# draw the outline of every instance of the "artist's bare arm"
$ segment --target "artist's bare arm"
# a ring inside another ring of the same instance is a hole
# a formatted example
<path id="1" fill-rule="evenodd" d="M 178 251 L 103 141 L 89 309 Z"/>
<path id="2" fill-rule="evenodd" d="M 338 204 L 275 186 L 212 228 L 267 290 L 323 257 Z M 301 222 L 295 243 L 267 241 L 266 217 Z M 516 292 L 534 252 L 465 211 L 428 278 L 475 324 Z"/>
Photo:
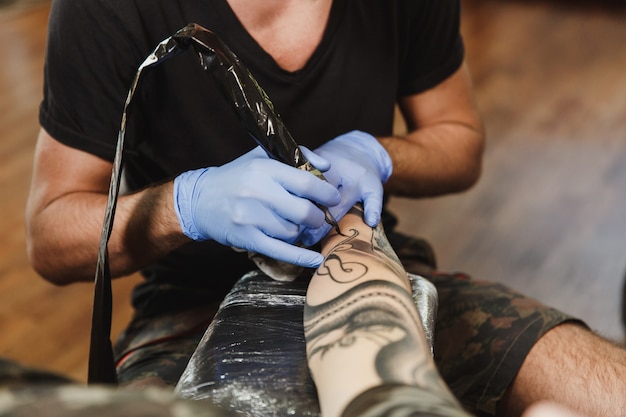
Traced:
<path id="1" fill-rule="evenodd" d="M 28 253 L 33 267 L 46 279 L 57 284 L 67 284 L 72 282 L 93 280 L 97 261 L 97 256 L 111 176 L 112 164 L 88 153 L 61 144 L 41 129 L 35 152 L 33 176 L 26 211 Z M 171 182 L 130 195 L 120 197 L 117 204 L 113 231 L 109 244 L 112 276 L 126 275 L 191 240 L 182 234 L 173 206 L 172 186 Z"/>
<path id="2" fill-rule="evenodd" d="M 435 410 L 439 416 L 466 416 L 441 379 L 435 366 L 411 292 L 407 275 L 386 238 L 381 225 L 374 230 L 363 223 L 361 207 L 354 207 L 340 222 L 342 236 L 332 231 L 321 244 L 326 260 L 315 273 L 309 285 L 304 313 L 304 324 L 309 367 L 318 392 L 323 417 L 339 417 L 351 402 L 362 393 L 377 387 L 392 388 L 382 394 L 387 402 L 394 402 L 393 395 L 404 389 L 412 390 L 411 396 L 423 409 L 411 408 L 412 415 L 431 415 L 417 413 L 426 410 Z M 365 393 L 358 401 L 359 413 L 350 412 L 350 416 L 360 415 L 361 409 L 379 404 L 380 397 Z"/>
<path id="3" fill-rule="evenodd" d="M 379 138 L 393 160 L 393 174 L 385 186 L 386 191 L 398 195 L 410 197 L 430 196 L 465 190 L 475 184 L 481 174 L 481 162 L 484 145 L 484 133 L 481 119 L 473 95 L 470 75 L 467 66 L 463 66 L 443 82 L 431 89 L 419 94 L 402 98 L 399 104 L 407 125 L 408 134 L 391 138 Z"/>

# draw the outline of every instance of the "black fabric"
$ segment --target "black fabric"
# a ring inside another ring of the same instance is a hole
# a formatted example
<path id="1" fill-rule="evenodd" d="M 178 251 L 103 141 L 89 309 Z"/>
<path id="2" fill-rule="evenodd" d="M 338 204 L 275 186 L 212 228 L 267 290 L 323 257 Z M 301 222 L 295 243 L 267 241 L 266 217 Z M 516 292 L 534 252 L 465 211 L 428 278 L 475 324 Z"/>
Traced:
<path id="1" fill-rule="evenodd" d="M 40 123 L 45 130 L 62 143 L 112 161 L 124 102 L 138 67 L 157 44 L 192 21 L 217 33 L 249 69 L 269 95 L 282 119 L 298 143 L 313 149 L 340 134 L 357 128 L 379 136 L 391 134 L 396 98 L 429 89 L 449 76 L 460 66 L 463 58 L 463 45 L 459 30 L 459 0 L 335 0 L 324 36 L 318 48 L 304 68 L 295 72 L 288 72 L 279 67 L 242 27 L 225 0 L 82 0 L 53 0 L 44 77 L 44 98 L 40 107 Z M 194 168 L 224 164 L 255 146 L 213 79 L 202 70 L 194 53 L 189 51 L 144 73 L 128 117 L 124 176 L 129 189 L 136 190 Z M 222 298 L 238 278 L 254 267 L 246 255 L 212 242 L 190 244 L 145 270 L 146 282 L 135 291 L 134 302 L 138 308 L 168 310 Z M 158 296 L 151 289 L 172 282 L 178 286 L 198 287 L 197 299 Z M 231 279 L 211 278 L 212 271 L 228 271 Z"/>

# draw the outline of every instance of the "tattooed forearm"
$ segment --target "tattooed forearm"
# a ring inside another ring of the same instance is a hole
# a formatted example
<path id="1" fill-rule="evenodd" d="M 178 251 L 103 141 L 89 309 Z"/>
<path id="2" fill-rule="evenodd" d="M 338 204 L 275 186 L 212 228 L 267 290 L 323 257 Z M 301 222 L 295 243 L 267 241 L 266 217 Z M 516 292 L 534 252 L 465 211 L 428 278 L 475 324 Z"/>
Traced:
<path id="1" fill-rule="evenodd" d="M 390 245 L 381 226 L 373 229 L 363 223 L 360 208 L 356 207 L 342 219 L 341 228 L 343 235 L 330 234 L 323 243 L 325 262 L 315 273 L 309 285 L 304 312 L 304 327 L 309 368 L 316 384 L 324 417 L 337 417 L 352 400 L 364 391 L 381 386 L 410 387 L 424 393 L 420 398 L 431 398 L 439 402 L 460 410 L 456 401 L 443 382 L 435 366 L 416 306 L 411 295 L 407 274 Z M 359 400 L 360 405 L 368 401 Z"/>
<path id="2" fill-rule="evenodd" d="M 361 219 L 363 214 L 360 206 L 356 206 L 343 218 L 343 223 L 348 223 L 342 226 L 343 234 L 339 235 L 332 231 L 325 240 L 323 248 L 326 259 L 316 272 L 313 284 L 314 288 L 319 282 L 324 282 L 323 278 L 327 278 L 338 284 L 344 284 L 348 287 L 336 286 L 333 292 L 312 290 L 313 295 L 306 300 L 312 305 L 325 302 L 342 292 L 357 284 L 366 280 L 378 277 L 395 282 L 410 291 L 407 274 L 388 241 L 381 224 L 375 228 L 371 228 L 364 224 Z"/>
<path id="3" fill-rule="evenodd" d="M 342 232 L 349 235 L 332 250 L 327 255 L 323 263 L 318 269 L 316 273 L 319 276 L 327 276 L 334 281 L 338 283 L 349 283 L 354 282 L 366 276 L 368 269 L 363 260 L 353 261 L 342 259 L 341 254 L 346 251 L 353 250 L 358 250 L 356 246 L 362 246 L 360 241 L 356 241 L 354 245 L 351 241 L 359 237 L 359 232 L 353 229 Z"/>
<path id="4" fill-rule="evenodd" d="M 347 236 L 328 253 L 324 262 L 317 272 L 318 275 L 326 275 L 333 280 L 339 283 L 351 283 L 365 277 L 368 272 L 368 264 L 373 262 L 378 263 L 380 267 L 387 268 L 390 275 L 401 277 L 406 275 L 397 257 L 393 251 L 382 231 L 382 225 L 374 229 L 368 229 L 361 231 L 353 229 L 344 232 Z"/>
<path id="5" fill-rule="evenodd" d="M 368 281 L 349 290 L 336 299 L 317 307 L 305 306 L 304 326 L 307 342 L 308 359 L 322 361 L 326 354 L 332 355 L 334 350 L 349 349 L 358 343 L 370 345 L 373 353 L 372 360 L 378 377 L 381 381 L 431 384 L 432 382 L 424 367 L 430 357 L 430 352 L 422 350 L 415 352 L 415 348 L 426 343 L 424 338 L 420 332 L 421 324 L 411 297 L 402 287 L 385 281 Z"/>
<path id="6" fill-rule="evenodd" d="M 307 356 L 315 380 L 316 369 L 325 368 L 334 373 L 334 383 L 344 380 L 346 385 L 340 389 L 354 389 L 355 393 L 382 384 L 395 384 L 417 386 L 437 395 L 446 397 L 448 401 L 454 401 L 435 368 L 412 297 L 403 287 L 387 281 L 371 280 L 355 286 L 335 299 L 318 306 L 305 305 L 304 318 L 304 328 L 307 345 Z M 351 363 L 357 366 L 361 375 L 357 381 L 349 369 Z"/>
<path id="7" fill-rule="evenodd" d="M 455 399 L 441 396 L 418 387 L 393 384 L 384 384 L 373 388 L 358 395 L 344 410 L 340 417 L 381 417 L 385 416 L 402 417 L 470 417 L 459 405 Z"/>

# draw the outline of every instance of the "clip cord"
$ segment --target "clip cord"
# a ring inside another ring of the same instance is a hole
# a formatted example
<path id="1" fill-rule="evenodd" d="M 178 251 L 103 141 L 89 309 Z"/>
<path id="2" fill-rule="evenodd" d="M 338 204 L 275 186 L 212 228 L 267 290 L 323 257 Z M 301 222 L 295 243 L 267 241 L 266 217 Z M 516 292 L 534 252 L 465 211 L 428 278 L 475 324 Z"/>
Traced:
<path id="1" fill-rule="evenodd" d="M 88 384 L 117 384 L 117 379 L 112 344 L 110 338 L 112 315 L 112 298 L 111 277 L 108 253 L 108 242 L 110 238 L 121 180 L 124 140 L 126 129 L 127 113 L 141 76 L 143 70 L 182 52 L 176 43 L 169 38 L 159 44 L 140 66 L 136 74 L 126 100 L 123 111 L 120 130 L 118 136 L 109 189 L 106 210 L 100 239 L 98 257 L 94 281 L 94 300 L 92 312 L 88 373 Z"/>
<path id="2" fill-rule="evenodd" d="M 131 103 L 144 70 L 157 65 L 184 52 L 191 44 L 200 56 L 200 63 L 204 70 L 209 70 L 219 82 L 224 94 L 230 99 L 239 118 L 251 137 L 265 150 L 269 157 L 292 166 L 310 171 L 320 179 L 326 180 L 320 171 L 314 168 L 304 156 L 299 147 L 275 111 L 272 103 L 267 95 L 251 74 L 222 40 L 213 32 L 195 23 L 191 23 L 160 43 L 139 67 L 130 89 L 124 106 L 113 165 L 107 203 L 100 241 L 94 283 L 94 296 L 89 357 L 88 383 L 118 384 L 110 336 L 112 316 L 112 300 L 111 277 L 108 252 L 108 244 L 111 233 L 120 186 L 123 161 L 123 150 L 127 118 L 130 113 Z M 337 229 L 336 223 L 327 208 L 323 207 L 327 221 Z"/>

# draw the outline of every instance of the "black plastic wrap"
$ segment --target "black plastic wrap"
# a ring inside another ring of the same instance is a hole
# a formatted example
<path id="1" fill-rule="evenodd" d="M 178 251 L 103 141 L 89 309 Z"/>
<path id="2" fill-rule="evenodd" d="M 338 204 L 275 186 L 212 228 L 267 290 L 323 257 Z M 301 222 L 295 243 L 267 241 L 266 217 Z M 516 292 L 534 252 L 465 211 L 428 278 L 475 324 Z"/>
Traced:
<path id="1" fill-rule="evenodd" d="M 319 416 L 320 412 L 315 386 L 309 372 L 306 356 L 306 347 L 302 320 L 308 280 L 297 279 L 291 282 L 281 282 L 270 279 L 259 271 L 253 271 L 240 279 L 224 300 L 192 357 L 176 388 L 177 394 L 185 398 L 198 399 L 207 399 L 228 410 L 238 412 L 247 417 Z M 437 306 L 437 293 L 435 287 L 423 278 L 415 275 L 409 275 L 415 301 L 432 350 L 432 334 Z"/>
<path id="2" fill-rule="evenodd" d="M 191 359 L 176 388 L 180 396 L 196 399 L 211 399 L 214 403 L 231 410 L 236 410 L 248 416 L 262 417 L 295 415 L 300 416 L 319 416 L 319 409 L 315 388 L 309 374 L 306 356 L 302 317 L 308 281 L 298 280 L 286 282 L 272 280 L 260 272 L 254 271 L 241 278 L 223 301 L 215 317 Z"/>
<path id="3" fill-rule="evenodd" d="M 304 165 L 307 161 L 301 152 L 297 144 L 275 111 L 272 103 L 268 96 L 249 71 L 223 41 L 213 32 L 195 23 L 191 23 L 171 37 L 180 45 L 186 47 L 191 44 L 198 53 L 201 65 L 219 81 L 224 93 L 231 101 L 243 125 L 258 144 L 267 152 L 269 156 L 284 163 L 297 167 Z"/>
<path id="4" fill-rule="evenodd" d="M 110 269 L 108 255 L 108 244 L 111 233 L 121 182 L 126 125 L 133 98 L 144 71 L 176 56 L 192 47 L 198 55 L 201 67 L 217 79 L 224 95 L 232 104 L 240 120 L 250 135 L 266 152 L 270 157 L 284 163 L 309 172 L 325 181 L 323 174 L 310 164 L 274 109 L 269 97 L 247 69 L 223 41 L 213 32 L 195 23 L 190 23 L 171 36 L 161 41 L 140 65 L 131 84 L 122 114 L 104 219 L 100 238 L 94 285 L 94 301 L 92 315 L 88 382 L 116 384 L 117 380 L 113 363 L 112 345 L 110 339 L 112 302 Z M 260 268 L 277 278 L 292 279 L 288 266 L 278 261 L 257 254 L 253 259 Z M 327 222 L 340 232 L 336 221 L 326 207 L 318 206 L 324 211 Z"/>

